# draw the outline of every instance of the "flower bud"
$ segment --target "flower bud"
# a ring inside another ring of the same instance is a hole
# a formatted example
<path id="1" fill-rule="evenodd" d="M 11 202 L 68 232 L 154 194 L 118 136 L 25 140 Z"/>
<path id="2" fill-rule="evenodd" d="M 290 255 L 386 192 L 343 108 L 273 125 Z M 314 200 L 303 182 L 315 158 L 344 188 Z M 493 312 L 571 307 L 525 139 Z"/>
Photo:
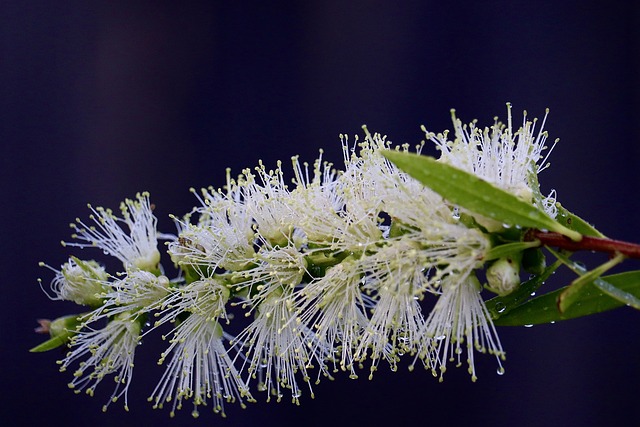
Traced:
<path id="1" fill-rule="evenodd" d="M 69 336 L 75 335 L 77 328 L 80 323 L 78 314 L 72 314 L 74 315 L 69 315 L 58 318 L 50 322 L 49 327 L 48 327 L 51 338 L 55 338 L 60 337 L 67 340 Z"/>
<path id="2" fill-rule="evenodd" d="M 490 290 L 501 296 L 507 295 L 514 291 L 519 285 L 521 283 L 519 274 L 520 266 L 520 261 L 512 257 L 503 257 L 494 262 L 486 271 L 487 287 Z"/>
<path id="3" fill-rule="evenodd" d="M 103 267 L 95 261 L 83 261 L 71 256 L 68 262 L 63 265 L 60 271 L 54 269 L 42 263 L 40 264 L 55 271 L 56 275 L 51 283 L 51 287 L 56 299 L 72 301 L 80 305 L 85 305 L 96 307 L 102 305 L 102 299 L 101 295 L 104 291 L 104 284 L 108 279 L 108 274 Z"/>
<path id="4" fill-rule="evenodd" d="M 80 315 L 74 314 L 61 317 L 52 321 L 48 319 L 38 319 L 39 327 L 35 329 L 35 332 L 41 334 L 48 334 L 50 339 L 29 350 L 32 352 L 45 352 L 61 346 L 68 343 L 74 336 L 78 334 L 81 322 Z"/>

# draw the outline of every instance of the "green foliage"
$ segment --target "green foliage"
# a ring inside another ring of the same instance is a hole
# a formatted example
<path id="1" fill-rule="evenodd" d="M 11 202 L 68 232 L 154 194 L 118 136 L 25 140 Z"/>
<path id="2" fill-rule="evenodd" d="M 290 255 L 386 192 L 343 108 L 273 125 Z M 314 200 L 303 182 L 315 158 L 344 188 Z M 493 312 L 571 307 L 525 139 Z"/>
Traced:
<path id="1" fill-rule="evenodd" d="M 558 298 L 558 310 L 562 312 L 566 311 L 574 304 L 582 300 L 582 295 L 585 289 L 586 285 L 592 283 L 607 271 L 619 263 L 625 258 L 621 255 L 618 255 L 605 263 L 592 270 L 582 274 L 567 287 L 565 291 L 560 294 Z"/>
<path id="2" fill-rule="evenodd" d="M 515 326 L 541 324 L 576 318 L 603 312 L 624 306 L 624 302 L 606 295 L 595 283 L 591 282 L 585 285 L 579 301 L 572 305 L 564 312 L 559 311 L 557 305 L 558 296 L 569 287 L 565 287 L 538 297 L 516 307 L 494 320 L 495 325 L 506 326 Z M 640 270 L 601 277 L 601 279 L 616 288 L 635 297 L 640 299 Z"/>
<path id="3" fill-rule="evenodd" d="M 623 290 L 604 280 L 600 277 L 603 271 L 598 274 L 593 273 L 594 270 L 586 273 L 583 266 L 571 260 L 563 254 L 549 249 L 551 253 L 555 256 L 568 267 L 582 278 L 589 276 L 592 280 L 594 285 L 600 289 L 605 294 L 619 301 L 624 304 L 640 310 L 640 300 L 632 294 Z M 610 265 L 615 265 L 623 259 L 622 255 L 618 255 L 597 269 L 604 270 Z M 559 306 L 562 311 L 567 307 L 560 305 L 563 299 L 567 297 L 566 294 L 571 292 L 572 288 L 576 286 L 575 282 L 559 296 Z"/>
<path id="4" fill-rule="evenodd" d="M 539 240 L 509 242 L 494 246 L 485 257 L 483 261 L 490 261 L 521 252 L 528 252 L 525 268 L 534 274 L 531 279 L 522 283 L 518 289 L 509 295 L 496 297 L 487 302 L 487 307 L 497 325 L 524 325 L 544 323 L 590 315 L 625 305 L 640 309 L 640 272 L 633 272 L 601 278 L 602 274 L 623 260 L 624 256 L 618 255 L 591 271 L 582 270 L 563 253 L 558 253 L 548 248 L 559 261 L 545 269 L 543 254 L 537 248 L 540 244 Z M 558 213 L 556 221 L 538 208 L 474 175 L 426 156 L 390 150 L 383 152 L 384 156 L 401 169 L 452 203 L 487 218 L 506 224 L 526 228 L 552 231 L 563 235 L 575 241 L 581 241 L 582 235 L 603 238 L 603 234 L 583 219 L 557 204 Z M 532 295 L 558 266 L 561 261 L 580 276 L 568 286 L 530 300 Z"/>
<path id="5" fill-rule="evenodd" d="M 28 350 L 33 353 L 44 352 L 54 349 L 63 345 L 68 341 L 69 336 L 56 336 Z"/>
<path id="6" fill-rule="evenodd" d="M 587 236 L 604 238 L 605 236 L 593 226 L 578 216 L 564 208 L 560 203 L 556 203 L 558 211 L 556 219 L 558 222 L 570 229 L 578 232 L 583 235 Z"/>
<path id="7" fill-rule="evenodd" d="M 488 261 L 508 256 L 513 254 L 518 253 L 530 248 L 535 248 L 541 245 L 539 241 L 528 241 L 526 242 L 516 242 L 495 246 L 491 249 L 483 260 Z"/>
<path id="8" fill-rule="evenodd" d="M 29 350 L 29 351 L 34 353 L 41 352 L 45 352 L 61 346 L 67 343 L 76 334 L 81 321 L 81 315 L 69 315 L 58 318 L 51 322 L 49 326 L 49 333 L 51 337 L 50 339 Z"/>

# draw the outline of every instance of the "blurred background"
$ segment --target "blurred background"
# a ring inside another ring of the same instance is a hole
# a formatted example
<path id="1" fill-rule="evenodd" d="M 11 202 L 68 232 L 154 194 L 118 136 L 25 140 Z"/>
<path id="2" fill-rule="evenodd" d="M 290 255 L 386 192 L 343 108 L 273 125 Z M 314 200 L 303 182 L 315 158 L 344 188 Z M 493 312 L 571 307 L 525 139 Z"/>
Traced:
<path id="1" fill-rule="evenodd" d="M 499 328 L 499 333 L 507 353 L 506 373 L 498 377 L 493 356 L 477 356 L 478 382 L 472 383 L 465 368 L 449 369 L 443 384 L 421 369 L 409 374 L 404 364 L 395 374 L 382 367 L 373 380 L 338 378 L 315 387 L 315 400 L 303 395 L 302 405 L 265 403 L 263 395 L 245 410 L 229 405 L 226 420 L 204 408 L 197 422 L 190 417 L 190 404 L 171 421 L 167 410 L 153 410 L 146 400 L 162 371 L 156 364 L 158 342 L 140 347 L 127 414 L 119 402 L 102 414 L 110 380 L 94 398 L 74 394 L 67 387 L 71 373 L 58 373 L 56 361 L 63 353 L 27 353 L 44 338 L 33 333 L 37 318 L 52 318 L 75 311 L 75 306 L 47 300 L 36 279 L 51 280 L 49 272 L 36 266 L 40 260 L 59 267 L 70 253 L 58 243 L 70 236 L 69 222 L 88 215 L 86 202 L 116 209 L 121 199 L 149 190 L 163 231 L 175 231 L 168 214 L 185 214 L 196 202 L 188 188 L 223 185 L 227 166 L 237 173 L 262 159 L 268 167 L 297 153 L 311 162 L 322 147 L 327 159 L 341 165 L 340 133 L 361 134 L 362 123 L 397 143 L 418 143 L 423 137 L 419 125 L 437 132 L 450 128 L 451 107 L 465 123 L 477 118 L 481 125 L 492 125 L 494 115 L 506 119 L 506 102 L 512 102 L 516 124 L 525 108 L 531 117 L 542 117 L 550 107 L 546 128 L 552 140 L 561 138 L 540 181 L 544 192 L 556 188 L 559 200 L 612 237 L 640 242 L 639 191 L 640 137 L 640 8 L 637 2 L 618 1 L 348 2 L 183 2 L 11 1 L 0 1 L 0 155 L 2 287 L 0 313 L 0 420 L 2 425 L 98 426 L 161 425 L 279 426 L 434 425 L 638 425 L 637 396 L 640 379 L 640 313 L 624 309 L 587 318 L 532 328 Z M 572 276 L 556 274 L 552 286 L 565 285 Z"/>

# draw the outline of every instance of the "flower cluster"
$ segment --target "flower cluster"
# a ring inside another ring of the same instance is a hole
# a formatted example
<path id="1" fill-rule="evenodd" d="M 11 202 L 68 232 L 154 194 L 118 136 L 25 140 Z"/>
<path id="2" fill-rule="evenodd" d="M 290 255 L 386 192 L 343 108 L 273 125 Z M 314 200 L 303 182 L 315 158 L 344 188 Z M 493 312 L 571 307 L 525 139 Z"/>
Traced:
<path id="1" fill-rule="evenodd" d="M 481 294 L 485 277 L 489 289 L 504 295 L 519 284 L 519 265 L 509 260 L 506 269 L 500 259 L 487 268 L 486 257 L 494 244 L 493 234 L 503 226 L 454 205 L 391 164 L 381 153 L 394 147 L 384 136 L 367 132 L 363 141 L 341 137 L 345 166 L 339 173 L 320 156 L 312 166 L 293 158 L 293 180 L 286 179 L 281 163 L 272 171 L 261 164 L 234 179 L 228 174 L 223 189 L 208 188 L 196 193 L 199 204 L 189 215 L 175 220 L 180 232 L 168 242 L 168 253 L 180 274 L 169 280 L 160 262 L 157 225 L 147 193 L 123 202 L 121 218 L 105 208 L 92 208 L 91 225 L 76 221 L 73 246 L 98 248 L 122 261 L 122 271 L 110 275 L 99 263 L 72 258 L 54 273 L 50 298 L 69 300 L 90 307 L 68 331 L 68 355 L 60 362 L 62 370 L 77 364 L 71 388 L 91 394 L 106 376 L 113 375 L 117 385 L 109 402 L 125 398 L 132 379 L 135 351 L 142 335 L 164 328 L 167 348 L 158 358 L 165 371 L 149 399 L 157 407 L 169 404 L 172 414 L 190 399 L 196 416 L 199 406 L 211 403 L 213 411 L 224 413 L 224 403 L 252 401 L 256 392 L 265 392 L 267 400 L 291 399 L 296 405 L 304 392 L 313 396 L 312 382 L 342 371 L 355 378 L 366 363 L 371 374 L 383 363 L 395 370 L 403 354 L 441 378 L 450 362 L 467 365 L 473 381 L 476 377 L 475 352 L 494 354 L 501 371 L 505 354 Z M 441 161 L 474 174 L 555 216 L 553 195 L 542 197 L 536 175 L 542 169 L 545 132 L 534 133 L 535 122 L 525 120 L 520 130 L 513 131 L 510 110 L 508 123 L 481 130 L 474 123 L 464 127 L 454 115 L 455 140 L 424 131 L 441 152 Z M 394 149 L 409 152 L 408 145 Z"/>

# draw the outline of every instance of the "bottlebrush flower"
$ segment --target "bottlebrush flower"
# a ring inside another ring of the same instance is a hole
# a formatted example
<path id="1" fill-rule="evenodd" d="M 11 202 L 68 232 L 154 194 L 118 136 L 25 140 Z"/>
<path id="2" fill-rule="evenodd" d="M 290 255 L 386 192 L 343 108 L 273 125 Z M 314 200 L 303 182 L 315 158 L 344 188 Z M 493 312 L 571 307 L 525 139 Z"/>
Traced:
<path id="1" fill-rule="evenodd" d="M 149 398 L 155 408 L 170 406 L 171 416 L 191 400 L 194 417 L 205 404 L 224 415 L 226 403 L 254 401 L 249 389 L 253 383 L 271 399 L 280 401 L 287 393 L 297 405 L 306 386 L 313 397 L 311 379 L 344 371 L 352 378 L 370 361 L 370 376 L 385 360 L 394 371 L 402 356 L 413 358 L 411 367 L 420 362 L 441 380 L 449 364 L 467 365 L 472 381 L 476 381 L 475 353 L 489 353 L 496 357 L 500 374 L 505 354 L 484 301 L 479 277 L 487 279 L 484 288 L 506 298 L 490 302 L 516 311 L 535 280 L 521 287 L 521 269 L 547 274 L 539 242 L 559 230 L 579 242 L 581 223 L 572 229 L 568 213 L 565 226 L 545 216 L 556 217 L 555 193 L 541 196 L 537 176 L 547 165 L 544 153 L 547 135 L 543 127 L 525 116 L 521 127 L 514 132 L 509 105 L 507 122 L 482 129 L 473 122 L 466 126 L 452 113 L 455 137 L 424 132 L 440 152 L 439 159 L 391 153 L 386 150 L 411 151 L 407 144 L 396 149 L 386 137 L 365 129 L 365 138 L 351 142 L 341 135 L 345 168 L 338 172 L 319 155 L 312 166 L 292 157 L 293 179 L 287 180 L 281 162 L 271 171 L 261 163 L 233 180 L 228 170 L 224 188 L 194 191 L 199 204 L 178 222 L 179 236 L 168 243 L 168 252 L 178 271 L 172 279 L 159 263 L 156 224 L 147 192 L 122 203 L 120 218 L 104 208 L 91 208 L 93 224 L 76 221 L 73 247 L 96 247 L 122 261 L 125 272 L 110 275 L 96 262 L 72 258 L 54 274 L 49 297 L 91 306 L 91 313 L 42 322 L 39 331 L 52 337 L 34 350 L 39 352 L 69 342 L 68 355 L 60 362 L 62 371 L 78 363 L 71 387 L 92 394 L 104 377 L 115 375 L 116 386 L 111 402 L 126 396 L 132 379 L 134 351 L 141 337 L 166 327 L 163 339 L 169 340 L 158 361 L 166 369 Z M 419 179 L 414 179 L 386 159 L 391 158 Z M 152 318 L 153 325 L 142 333 L 142 324 Z M 421 154 L 424 142 L 413 150 Z M 234 338 L 229 331 L 240 331 Z"/>
<path id="2" fill-rule="evenodd" d="M 305 285 L 296 295 L 295 310 L 299 322 L 308 326 L 313 335 L 311 350 L 320 360 L 324 367 L 321 371 L 329 375 L 329 371 L 337 372 L 338 368 L 343 371 L 349 371 L 352 378 L 357 378 L 355 367 L 356 358 L 354 354 L 359 345 L 362 334 L 368 322 L 366 311 L 368 305 L 368 299 L 361 290 L 362 276 L 357 264 L 353 259 L 349 258 L 336 265 L 329 268 L 324 276 Z M 328 368 L 333 365 L 333 369 Z"/>
<path id="3" fill-rule="evenodd" d="M 104 291 L 100 294 L 103 302 L 102 306 L 89 314 L 89 318 L 94 321 L 104 317 L 111 317 L 118 314 L 128 312 L 143 315 L 161 307 L 170 290 L 170 283 L 168 278 L 162 275 L 158 276 L 152 273 L 141 270 L 130 270 L 121 278 L 110 281 L 103 284 Z"/>
<path id="4" fill-rule="evenodd" d="M 212 318 L 198 314 L 190 314 L 185 320 L 180 322 L 174 331 L 170 346 L 163 355 L 159 363 L 164 364 L 165 358 L 169 357 L 166 369 L 161 379 L 149 398 L 154 404 L 154 408 L 162 408 L 165 403 L 172 402 L 171 416 L 175 416 L 175 411 L 182 408 L 183 400 L 191 399 L 194 406 L 192 416 L 198 416 L 198 406 L 206 406 L 211 400 L 213 412 L 224 414 L 224 404 L 243 400 L 246 396 L 251 401 L 249 390 L 244 384 L 234 366 L 223 343 L 224 333 L 221 325 Z"/>
<path id="5" fill-rule="evenodd" d="M 279 402 L 284 395 L 284 390 L 290 390 L 293 403 L 299 404 L 299 397 L 303 394 L 296 376 L 301 376 L 303 381 L 309 384 L 310 395 L 313 396 L 308 370 L 314 366 L 314 360 L 322 360 L 324 349 L 316 347 L 313 333 L 297 319 L 296 313 L 293 309 L 294 301 L 292 297 L 293 290 L 290 286 L 272 289 L 256 310 L 251 324 L 247 327 L 233 340 L 235 349 L 240 352 L 242 361 L 241 370 L 247 372 L 247 381 L 257 378 L 259 391 L 268 392 L 267 402 L 271 400 L 272 394 Z"/>
<path id="6" fill-rule="evenodd" d="M 278 292 L 283 287 L 293 289 L 302 282 L 303 277 L 307 271 L 306 268 L 307 264 L 304 254 L 291 245 L 283 247 L 272 247 L 265 241 L 253 260 L 253 265 L 245 270 L 231 274 L 231 280 L 237 283 L 236 288 L 239 293 L 246 296 L 243 306 L 253 308 L 258 306 L 274 292 Z"/>
<path id="7" fill-rule="evenodd" d="M 96 247 L 119 259 L 126 268 L 135 268 L 153 271 L 157 269 L 160 258 L 160 254 L 157 248 L 157 240 L 156 219 L 153 215 L 148 193 L 137 194 L 136 200 L 127 199 L 121 205 L 122 218 L 118 217 L 109 209 L 89 207 L 93 213 L 90 217 L 95 225 L 89 226 L 79 219 L 76 220 L 77 224 L 70 224 L 75 231 L 72 237 L 84 243 L 70 242 L 63 242 L 63 245 L 83 248 L 88 247 Z M 120 227 L 122 222 L 127 228 Z"/>
<path id="8" fill-rule="evenodd" d="M 204 189 L 201 196 L 192 190 L 202 205 L 193 210 L 199 215 L 196 225 L 186 221 L 177 221 L 181 230 L 178 239 L 169 243 L 169 253 L 175 263 L 184 266 L 191 266 L 197 268 L 205 268 L 212 272 L 219 268 L 234 270 L 242 269 L 255 253 L 254 248 L 255 233 L 253 229 L 253 219 L 248 213 L 242 199 L 242 195 L 237 182 L 231 179 L 228 171 L 227 178 L 226 191 L 210 189 Z M 204 271 L 203 276 L 207 278 L 210 274 Z"/>
<path id="9" fill-rule="evenodd" d="M 65 300 L 72 301 L 80 305 L 85 305 L 96 307 L 102 305 L 102 293 L 106 290 L 105 283 L 107 283 L 109 276 L 103 267 L 94 261 L 83 261 L 71 256 L 68 262 L 63 265 L 59 271 L 43 263 L 39 266 L 47 267 L 55 273 L 55 276 L 51 283 L 52 297 L 46 290 L 45 292 L 52 300 Z"/>
<path id="10" fill-rule="evenodd" d="M 497 121 L 489 128 L 480 129 L 474 121 L 464 126 L 452 110 L 455 137 L 454 141 L 449 141 L 447 132 L 439 134 L 430 133 L 423 127 L 428 138 L 435 143 L 441 154 L 440 160 L 451 165 L 472 173 L 528 202 L 534 203 L 547 212 L 553 219 L 556 215 L 555 195 L 553 191 L 546 197 L 541 196 L 537 176 L 543 170 L 548 166 L 546 160 L 553 146 L 544 158 L 542 154 L 546 147 L 547 132 L 543 130 L 548 112 L 544 116 L 539 130 L 535 133 L 537 120 L 529 121 L 525 111 L 522 125 L 517 131 L 513 130 L 510 104 L 507 104 L 508 118 L 506 125 Z"/>
<path id="11" fill-rule="evenodd" d="M 128 402 L 127 393 L 132 379 L 134 364 L 134 355 L 139 342 L 143 320 L 128 313 L 120 313 L 107 323 L 103 329 L 95 329 L 88 324 L 74 336 L 72 337 L 69 345 L 70 349 L 66 357 L 59 362 L 61 371 L 65 371 L 71 365 L 78 361 L 78 367 L 74 373 L 74 378 L 68 386 L 78 392 L 84 391 L 92 397 L 98 385 L 108 376 L 112 375 L 116 385 L 109 401 L 103 408 L 104 411 L 112 403 L 124 396 L 124 406 L 128 411 Z"/>
<path id="12" fill-rule="evenodd" d="M 448 361 L 455 361 L 457 366 L 461 366 L 463 355 L 466 349 L 466 361 L 473 382 L 477 379 L 474 361 L 474 352 L 487 353 L 495 356 L 499 366 L 498 373 L 504 373 L 501 362 L 505 356 L 498 336 L 480 293 L 482 288 L 477 278 L 473 275 L 466 277 L 457 277 L 453 275 L 444 279 L 441 288 L 442 292 L 433 309 L 429 315 L 421 332 L 424 336 L 423 344 L 418 355 L 435 376 L 439 374 L 442 382 Z"/>
<path id="13" fill-rule="evenodd" d="M 337 171 L 332 168 L 332 164 L 322 161 L 322 150 L 318 159 L 314 161 L 312 176 L 309 172 L 309 166 L 306 162 L 301 164 L 297 156 L 292 158 L 293 168 L 295 176 L 294 182 L 297 186 L 290 193 L 290 203 L 292 208 L 297 214 L 295 225 L 303 235 L 303 243 L 309 243 L 323 246 L 330 245 L 335 242 L 337 234 L 345 228 L 345 220 L 342 216 L 345 204 L 341 189 L 342 185 Z"/>
<path id="14" fill-rule="evenodd" d="M 212 402 L 212 411 L 224 413 L 224 404 L 247 399 L 252 400 L 248 389 L 243 382 L 224 346 L 225 335 L 219 322 L 226 317 L 225 306 L 229 298 L 229 290 L 214 279 L 203 279 L 189 284 L 182 288 L 174 289 L 170 295 L 166 297 L 157 316 L 161 318 L 153 325 L 156 327 L 167 322 L 174 322 L 175 326 L 170 334 L 169 346 L 162 354 L 158 364 L 164 364 L 168 361 L 164 374 L 149 398 L 154 404 L 154 408 L 162 408 L 165 403 L 172 402 L 171 417 L 181 408 L 184 400 L 192 399 L 194 407 L 191 415 L 198 416 L 198 407 Z"/>

